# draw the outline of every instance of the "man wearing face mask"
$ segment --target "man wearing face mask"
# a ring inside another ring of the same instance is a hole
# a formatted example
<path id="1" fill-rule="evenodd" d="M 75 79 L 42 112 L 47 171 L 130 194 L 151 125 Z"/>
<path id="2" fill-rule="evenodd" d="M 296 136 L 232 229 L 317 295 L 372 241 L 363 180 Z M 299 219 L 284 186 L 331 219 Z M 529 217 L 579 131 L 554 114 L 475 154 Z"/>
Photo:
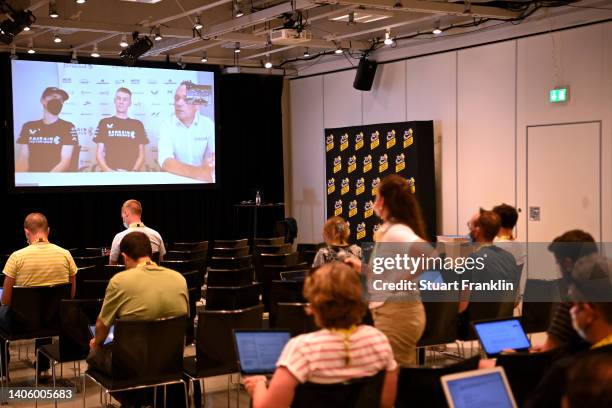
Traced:
<path id="1" fill-rule="evenodd" d="M 589 348 L 585 351 L 559 359 L 550 368 L 523 406 L 528 408 L 560 406 L 562 397 L 567 387 L 567 374 L 573 365 L 585 359 L 612 354 L 612 285 L 610 279 L 610 272 L 612 272 L 612 264 L 608 259 L 598 258 L 582 265 L 577 265 L 572 272 L 573 283 L 570 289 L 570 295 L 573 301 L 573 305 L 570 310 L 571 320 L 571 325 L 581 338 L 589 344 Z"/>
<path id="2" fill-rule="evenodd" d="M 15 172 L 63 172 L 69 170 L 73 151 L 78 144 L 78 136 L 74 124 L 59 118 L 64 103 L 69 97 L 65 91 L 56 87 L 48 87 L 43 92 L 40 101 L 43 108 L 43 119 L 27 122 L 23 126 L 19 137 L 16 142 L 19 146 L 16 158 L 15 167 Z"/>
<path id="3" fill-rule="evenodd" d="M 154 261 L 162 261 L 166 252 L 163 240 L 158 232 L 151 228 L 145 226 L 141 219 L 142 213 L 142 206 L 140 202 L 131 198 L 123 204 L 121 210 L 121 216 L 125 230 L 115 235 L 111 246 L 109 263 L 113 265 L 117 264 L 119 260 L 120 250 L 120 244 L 124 236 L 131 232 L 138 231 L 145 233 L 150 241 Z"/>

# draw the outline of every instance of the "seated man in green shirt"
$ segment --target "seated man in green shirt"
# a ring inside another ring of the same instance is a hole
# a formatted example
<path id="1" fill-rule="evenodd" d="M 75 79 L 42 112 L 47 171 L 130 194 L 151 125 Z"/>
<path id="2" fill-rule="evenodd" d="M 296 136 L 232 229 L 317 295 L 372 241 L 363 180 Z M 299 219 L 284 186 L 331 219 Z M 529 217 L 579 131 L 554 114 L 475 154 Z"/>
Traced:
<path id="1" fill-rule="evenodd" d="M 90 351 L 87 361 L 92 367 L 108 374 L 112 374 L 111 362 L 112 344 L 104 346 L 103 344 L 115 319 L 119 318 L 125 320 L 152 320 L 180 316 L 189 314 L 188 290 L 185 278 L 178 272 L 158 266 L 151 259 L 151 246 L 148 236 L 142 232 L 135 231 L 128 234 L 123 238 L 120 244 L 120 252 L 124 260 L 126 270 L 113 276 L 108 285 L 100 314 L 97 320 L 95 337 L 90 340 Z"/>

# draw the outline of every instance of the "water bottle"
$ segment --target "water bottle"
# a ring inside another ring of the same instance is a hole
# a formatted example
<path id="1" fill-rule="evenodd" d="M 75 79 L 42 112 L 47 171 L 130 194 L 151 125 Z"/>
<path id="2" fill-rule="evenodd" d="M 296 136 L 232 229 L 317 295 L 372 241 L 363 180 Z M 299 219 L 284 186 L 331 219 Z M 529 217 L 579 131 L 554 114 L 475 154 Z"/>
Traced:
<path id="1" fill-rule="evenodd" d="M 255 203 L 256 205 L 260 205 L 261 203 L 261 198 L 259 190 L 257 192 L 256 190 Z"/>

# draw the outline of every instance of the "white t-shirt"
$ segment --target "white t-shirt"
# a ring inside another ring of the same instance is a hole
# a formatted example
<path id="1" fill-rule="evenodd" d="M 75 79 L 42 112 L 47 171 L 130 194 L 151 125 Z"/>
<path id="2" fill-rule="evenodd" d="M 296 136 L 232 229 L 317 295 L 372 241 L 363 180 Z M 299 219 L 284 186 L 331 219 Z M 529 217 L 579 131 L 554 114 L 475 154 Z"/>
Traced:
<path id="1" fill-rule="evenodd" d="M 115 235 L 111 245 L 110 258 L 110 262 L 119 262 L 120 248 L 120 243 L 124 236 L 131 232 L 138 231 L 145 233 L 148 236 L 151 243 L 152 252 L 154 253 L 159 252 L 161 258 L 164 256 L 166 252 L 163 240 L 158 232 L 151 228 L 147 227 L 142 223 L 135 223 L 130 225 L 127 229 Z"/>
<path id="2" fill-rule="evenodd" d="M 324 384 L 337 383 L 359 378 L 373 376 L 382 370 L 389 371 L 394 371 L 397 367 L 390 344 L 386 336 L 376 328 L 366 325 L 360 325 L 349 337 L 349 344 L 348 351 L 349 361 L 347 365 L 347 355 L 343 334 L 324 329 L 294 337 L 286 344 L 276 365 L 287 368 L 300 383 L 309 382 Z"/>
<path id="3" fill-rule="evenodd" d="M 203 116 L 196 112 L 195 118 L 189 127 L 185 126 L 175 115 L 161 125 L 160 129 L 158 145 L 158 163 L 162 167 L 166 159 L 173 158 L 187 164 L 195 166 L 200 166 L 205 158 L 211 157 L 215 152 L 215 126 L 213 121 L 207 117 Z"/>

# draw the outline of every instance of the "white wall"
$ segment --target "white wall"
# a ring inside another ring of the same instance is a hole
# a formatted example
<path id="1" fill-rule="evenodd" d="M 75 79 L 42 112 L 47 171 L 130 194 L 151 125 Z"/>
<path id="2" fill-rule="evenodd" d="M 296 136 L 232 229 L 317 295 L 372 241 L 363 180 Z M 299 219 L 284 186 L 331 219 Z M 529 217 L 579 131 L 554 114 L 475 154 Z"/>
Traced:
<path id="1" fill-rule="evenodd" d="M 466 233 L 466 220 L 480 206 L 489 207 L 503 201 L 523 208 L 525 204 L 525 138 L 527 125 L 602 120 L 602 175 L 603 241 L 612 241 L 612 46 L 612 23 L 608 22 L 579 28 L 405 60 L 379 66 L 372 92 L 360 92 L 353 89 L 354 70 L 326 74 L 290 81 L 292 155 L 285 160 L 292 165 L 290 208 L 299 225 L 298 242 L 319 241 L 325 216 L 325 174 L 323 139 L 323 128 L 408 120 L 434 120 L 438 213 L 438 232 L 446 234 Z M 548 90 L 557 85 L 570 85 L 571 101 L 563 106 L 554 106 L 548 103 Z M 526 225 L 525 217 L 521 215 L 517 231 L 521 238 Z"/>

